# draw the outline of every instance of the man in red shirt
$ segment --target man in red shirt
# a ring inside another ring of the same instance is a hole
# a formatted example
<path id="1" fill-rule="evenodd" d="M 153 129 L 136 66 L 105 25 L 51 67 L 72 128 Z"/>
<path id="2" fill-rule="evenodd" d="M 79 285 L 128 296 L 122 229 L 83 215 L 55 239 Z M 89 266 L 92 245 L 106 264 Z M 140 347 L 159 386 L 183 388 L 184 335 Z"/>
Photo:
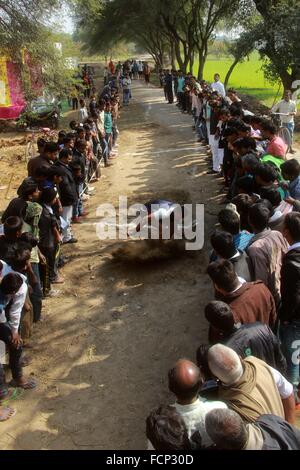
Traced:
<path id="1" fill-rule="evenodd" d="M 262 135 L 263 139 L 268 140 L 269 142 L 266 153 L 275 157 L 285 160 L 288 149 L 287 145 L 282 138 L 277 135 L 277 129 L 275 125 L 270 121 L 266 120 L 261 123 Z"/>

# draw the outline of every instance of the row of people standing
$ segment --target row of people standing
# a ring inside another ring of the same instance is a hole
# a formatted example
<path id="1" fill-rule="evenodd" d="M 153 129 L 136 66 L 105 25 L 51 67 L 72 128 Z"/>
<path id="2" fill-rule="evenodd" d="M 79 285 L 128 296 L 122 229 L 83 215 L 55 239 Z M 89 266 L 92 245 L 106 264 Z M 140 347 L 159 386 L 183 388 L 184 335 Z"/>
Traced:
<path id="1" fill-rule="evenodd" d="M 179 108 L 185 113 L 194 113 L 194 128 L 204 146 L 209 143 L 208 134 L 218 143 L 216 155 L 221 156 L 217 173 L 234 190 L 226 207 L 218 215 L 218 226 L 211 236 L 212 250 L 207 272 L 212 282 L 212 301 L 205 306 L 204 313 L 209 331 L 206 343 L 200 345 L 195 354 L 197 363 L 181 358 L 168 373 L 169 391 L 175 395 L 176 401 L 171 405 L 162 405 L 151 412 L 146 421 L 146 432 L 149 443 L 148 448 L 162 451 L 202 449 L 259 450 L 275 449 L 300 450 L 300 432 L 295 426 L 295 410 L 300 408 L 299 368 L 300 364 L 300 305 L 299 301 L 300 271 L 300 166 L 297 160 L 285 160 L 287 148 L 270 121 L 246 112 L 235 90 L 228 90 L 230 101 L 226 99 L 226 92 L 217 75 L 209 90 L 205 82 L 197 83 L 193 77 L 186 78 L 181 75 L 176 89 Z M 169 77 L 164 84 L 167 101 L 172 102 L 174 81 Z M 224 161 L 228 156 L 219 142 L 223 139 L 233 155 L 232 165 L 224 168 Z M 207 101 L 212 109 L 209 120 L 202 111 Z M 181 92 L 180 78 L 184 78 L 184 86 Z M 198 108 L 194 94 L 199 100 Z M 233 173 L 226 173 L 230 167 Z"/>
<path id="2" fill-rule="evenodd" d="M 2 215 L 3 234 L 0 238 L 0 340 L 6 344 L 9 356 L 9 364 L 14 382 L 6 384 L 4 368 L 0 362 L 0 405 L 14 393 L 13 387 L 20 387 L 28 390 L 37 387 L 37 382 L 31 377 L 27 378 L 23 374 L 23 367 L 28 361 L 28 357 L 23 355 L 23 349 L 31 346 L 33 324 L 39 322 L 42 318 L 43 299 L 48 296 L 56 296 L 62 293 L 54 287 L 64 284 L 65 280 L 60 271 L 69 259 L 64 247 L 78 243 L 73 232 L 75 224 L 80 224 L 88 214 L 86 208 L 89 199 L 95 190 L 89 183 L 98 181 L 100 164 L 103 158 L 106 167 L 112 165 L 112 160 L 117 157 L 117 149 L 119 106 L 118 90 L 101 91 L 98 101 L 91 98 L 86 116 L 80 121 L 71 121 L 69 131 L 59 131 L 57 142 L 46 142 L 43 138 L 38 139 L 38 155 L 28 162 L 28 175 L 17 190 L 17 195 L 8 205 Z M 0 406 L 0 422 L 11 418 L 16 410 L 10 406 Z"/>

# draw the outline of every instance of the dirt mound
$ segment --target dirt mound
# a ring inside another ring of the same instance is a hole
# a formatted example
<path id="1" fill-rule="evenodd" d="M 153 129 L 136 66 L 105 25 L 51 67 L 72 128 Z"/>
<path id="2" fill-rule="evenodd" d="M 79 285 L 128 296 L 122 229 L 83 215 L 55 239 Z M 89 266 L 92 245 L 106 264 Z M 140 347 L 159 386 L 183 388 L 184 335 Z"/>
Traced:
<path id="1" fill-rule="evenodd" d="M 3 148 L 7 148 L 19 146 L 24 145 L 28 142 L 28 136 L 26 136 L 22 137 L 13 139 L 0 139 L 0 147 Z"/>
<path id="2" fill-rule="evenodd" d="M 0 132 L 4 132 L 3 133 L 7 132 L 11 132 L 16 130 L 16 122 L 17 121 L 13 120 L 0 119 Z"/>
<path id="3" fill-rule="evenodd" d="M 183 190 L 179 190 L 173 189 L 175 190 L 164 191 L 160 191 L 157 193 L 146 192 L 131 196 L 128 199 L 128 206 L 137 203 L 144 204 L 153 201 L 158 200 L 162 200 L 171 201 L 180 205 L 188 204 L 191 203 L 191 197 L 189 192 Z"/>
<path id="4" fill-rule="evenodd" d="M 130 241 L 112 252 L 113 260 L 129 263 L 143 264 L 166 260 L 183 255 L 185 253 L 189 253 L 185 251 L 185 242 L 181 240 L 159 241 L 161 240 L 141 240 L 139 241 Z"/>
<path id="5" fill-rule="evenodd" d="M 270 109 L 266 106 L 261 103 L 256 97 L 248 95 L 241 94 L 240 97 L 242 100 L 245 109 L 249 110 L 255 114 L 262 115 L 268 114 Z"/>

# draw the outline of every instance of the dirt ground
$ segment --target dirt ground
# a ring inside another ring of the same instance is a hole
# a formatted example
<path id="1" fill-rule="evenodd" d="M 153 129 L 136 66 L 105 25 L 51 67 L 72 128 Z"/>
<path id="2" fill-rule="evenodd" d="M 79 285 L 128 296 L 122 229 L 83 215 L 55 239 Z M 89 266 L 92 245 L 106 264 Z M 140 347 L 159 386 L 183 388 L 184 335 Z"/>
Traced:
<path id="1" fill-rule="evenodd" d="M 205 230 L 207 239 L 218 210 L 219 187 L 213 177 L 204 175 L 206 168 L 205 153 L 195 142 L 191 128 L 191 118 L 178 112 L 177 108 L 165 104 L 161 90 L 151 87 L 147 89 L 136 82 L 133 91 L 134 98 L 129 108 L 122 112 L 119 156 L 113 167 L 103 170 L 100 182 L 95 184 L 96 194 L 89 201 L 89 215 L 84 224 L 75 226 L 79 244 L 63 249 L 70 259 L 63 271 L 66 280 L 59 297 L 45 300 L 43 310 L 44 321 L 35 327 L 32 342 L 35 348 L 27 353 L 33 361 L 25 372 L 34 374 L 40 384 L 37 390 L 25 393 L 13 403 L 17 410 L 17 415 L 7 423 L 1 424 L 0 448 L 5 449 L 143 449 L 145 445 L 145 418 L 153 406 L 170 400 L 167 389 L 167 371 L 177 359 L 183 356 L 195 359 L 196 347 L 206 339 L 206 325 L 203 319 L 203 307 L 212 296 L 210 284 L 205 274 L 208 247 L 193 256 L 184 256 L 149 264 L 134 265 L 113 260 L 112 251 L 128 242 L 98 240 L 95 227 L 97 206 L 105 201 L 118 206 L 119 195 L 128 196 L 129 202 L 145 202 L 152 198 L 168 198 L 181 202 L 206 203 Z M 13 197 L 24 162 L 14 161 L 10 168 L 16 176 L 8 197 Z M 9 169 L 7 163 L 1 174 L 6 183 Z M 2 197 L 1 209 L 8 204 Z"/>
<path id="2" fill-rule="evenodd" d="M 219 209 L 220 189 L 215 177 L 203 174 L 207 169 L 204 149 L 199 147 L 191 130 L 191 118 L 180 113 L 177 108 L 166 104 L 159 89 L 134 83 L 131 106 L 122 112 L 119 154 L 113 167 L 103 170 L 100 182 L 95 184 L 96 192 L 89 202 L 89 214 L 84 224 L 75 226 L 75 231 L 80 243 L 63 249 L 70 261 L 62 271 L 66 279 L 58 297 L 45 300 L 43 310 L 43 321 L 35 327 L 32 342 L 35 348 L 27 353 L 33 361 L 26 371 L 37 378 L 40 386 L 35 390 L 26 392 L 12 404 L 17 410 L 17 415 L 6 423 L 1 423 L 0 449 L 145 449 L 145 418 L 153 406 L 173 400 L 167 390 L 167 371 L 179 357 L 186 357 L 194 360 L 197 347 L 206 340 L 207 328 L 203 313 L 204 306 L 213 296 L 210 283 L 205 273 L 208 260 L 208 240 Z M 120 195 L 127 196 L 129 203 L 136 202 L 143 203 L 150 199 L 167 198 L 180 202 L 205 203 L 205 248 L 192 256 L 177 256 L 172 259 L 137 265 L 114 260 L 112 254 L 116 248 L 127 246 L 127 241 L 100 241 L 96 234 L 96 209 L 100 203 L 113 203 L 117 208 Z M 10 156 L 10 164 L 6 153 L 5 163 L 1 160 L 0 184 L 6 185 L 11 173 L 15 176 L 7 197 L 12 198 L 25 167 L 24 162 Z M 2 196 L 0 210 L 8 204 Z M 6 152 L 2 147 L 0 156 Z"/>

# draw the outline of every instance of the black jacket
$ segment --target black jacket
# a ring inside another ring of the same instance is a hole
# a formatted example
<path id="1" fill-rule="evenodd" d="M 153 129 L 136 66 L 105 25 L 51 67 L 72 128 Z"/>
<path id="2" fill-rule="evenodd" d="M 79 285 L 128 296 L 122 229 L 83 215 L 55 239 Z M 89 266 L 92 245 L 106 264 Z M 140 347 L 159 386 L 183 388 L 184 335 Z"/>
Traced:
<path id="1" fill-rule="evenodd" d="M 280 321 L 286 321 L 290 322 L 295 320 L 300 321 L 300 247 L 287 252 L 284 256 L 281 271 L 281 297 L 282 305 L 279 314 Z"/>
<path id="2" fill-rule="evenodd" d="M 235 325 L 235 331 L 228 337 L 224 338 L 222 342 L 232 349 L 243 358 L 250 356 L 254 356 L 262 360 L 272 367 L 280 371 L 284 376 L 286 373 L 286 361 L 281 351 L 279 341 L 270 328 L 270 327 L 259 322 L 241 325 Z"/>
<path id="3" fill-rule="evenodd" d="M 17 216 L 21 218 L 24 218 L 26 211 L 27 207 L 27 203 L 24 198 L 18 197 L 13 199 L 12 199 L 3 214 L 1 219 L 3 224 L 9 216 Z"/>
<path id="4" fill-rule="evenodd" d="M 238 250 L 239 251 L 239 255 L 232 258 L 230 260 L 234 267 L 236 273 L 239 277 L 244 278 L 246 282 L 250 282 L 254 281 L 254 273 L 252 264 L 251 260 L 247 254 L 245 252 Z"/>
<path id="5" fill-rule="evenodd" d="M 54 228 L 59 229 L 59 224 L 57 219 L 55 215 L 50 213 L 49 209 L 44 205 L 42 205 L 43 209 L 39 222 L 39 247 L 43 249 L 50 250 L 56 247 L 57 243 L 54 232 Z"/>
<path id="6" fill-rule="evenodd" d="M 78 198 L 76 186 L 72 171 L 67 165 L 60 161 L 55 164 L 64 171 L 63 177 L 63 181 L 59 185 L 59 193 L 62 206 L 65 207 L 73 205 L 77 202 Z"/>
<path id="7" fill-rule="evenodd" d="M 255 425 L 259 427 L 262 432 L 264 441 L 263 445 L 262 450 L 300 450 L 300 430 L 295 427 L 291 425 L 280 417 L 272 415 L 262 415 L 256 420 Z"/>
<path id="8" fill-rule="evenodd" d="M 80 165 L 81 171 L 81 182 L 84 182 L 85 180 L 86 170 L 85 165 L 86 167 L 86 160 L 85 155 L 81 153 L 77 150 L 75 149 L 73 152 L 73 163 Z"/>

